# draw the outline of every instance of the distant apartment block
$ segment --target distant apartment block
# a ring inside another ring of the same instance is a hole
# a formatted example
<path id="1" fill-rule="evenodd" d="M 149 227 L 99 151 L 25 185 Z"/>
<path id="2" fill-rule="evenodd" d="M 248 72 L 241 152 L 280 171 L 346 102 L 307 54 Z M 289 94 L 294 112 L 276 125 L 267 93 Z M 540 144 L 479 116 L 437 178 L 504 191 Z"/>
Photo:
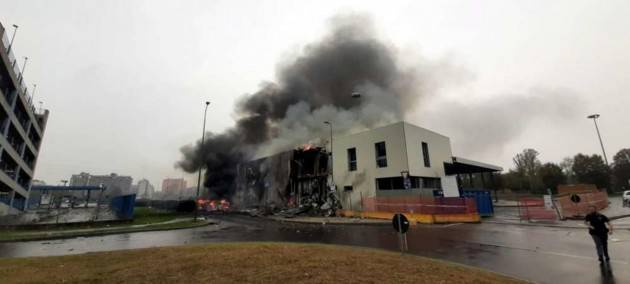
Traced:
<path id="1" fill-rule="evenodd" d="M 106 198 L 109 198 L 121 195 L 130 194 L 132 193 L 132 184 L 133 180 L 131 176 L 121 176 L 115 173 L 112 173 L 108 175 L 92 175 L 88 173 L 83 172 L 79 174 L 72 175 L 69 186 L 102 186 L 106 188 L 104 193 Z"/>
<path id="2" fill-rule="evenodd" d="M 169 194 L 178 193 L 182 192 L 186 187 L 187 185 L 187 181 L 182 178 L 168 178 L 163 180 L 161 190 L 164 192 Z"/>
<path id="3" fill-rule="evenodd" d="M 38 155 L 49 113 L 48 110 L 35 110 L 30 92 L 20 70 L 18 61 L 14 55 L 5 27 L 0 23 L 0 35 L 2 39 L 0 46 L 0 215 L 17 214 L 23 211 L 26 207 Z"/>

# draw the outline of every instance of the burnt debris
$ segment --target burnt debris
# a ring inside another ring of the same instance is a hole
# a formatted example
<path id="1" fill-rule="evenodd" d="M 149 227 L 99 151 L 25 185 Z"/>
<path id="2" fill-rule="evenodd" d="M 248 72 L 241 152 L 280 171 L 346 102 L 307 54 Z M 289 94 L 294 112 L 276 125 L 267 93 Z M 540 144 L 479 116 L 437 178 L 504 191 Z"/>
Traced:
<path id="1" fill-rule="evenodd" d="M 329 179 L 331 174 L 329 164 L 329 155 L 324 148 L 306 145 L 297 149 L 240 164 L 237 167 L 235 194 L 232 197 L 232 202 L 237 209 L 244 210 L 259 210 L 264 214 L 276 213 L 288 217 L 298 214 L 323 215 L 330 216 L 334 215 L 336 210 L 341 208 L 336 196 L 334 188 L 330 187 Z"/>

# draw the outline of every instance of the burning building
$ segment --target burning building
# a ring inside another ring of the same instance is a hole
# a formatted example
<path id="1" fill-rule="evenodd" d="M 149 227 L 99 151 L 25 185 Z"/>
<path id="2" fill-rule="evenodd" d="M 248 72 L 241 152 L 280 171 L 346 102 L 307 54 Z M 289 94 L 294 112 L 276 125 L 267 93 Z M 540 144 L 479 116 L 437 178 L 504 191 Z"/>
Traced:
<path id="1" fill-rule="evenodd" d="M 307 45 L 299 55 L 285 60 L 278 69 L 276 82 L 265 82 L 260 89 L 240 99 L 235 109 L 236 125 L 220 133 L 207 133 L 205 142 L 185 146 L 181 149 L 183 157 L 176 165 L 191 174 L 201 168 L 205 169 L 204 194 L 208 200 L 230 199 L 235 207 L 261 206 L 267 208 L 306 207 L 327 211 L 336 206 L 336 197 L 343 197 L 345 192 L 375 193 L 375 185 L 384 185 L 389 182 L 391 189 L 399 189 L 399 179 L 384 180 L 407 170 L 412 174 L 412 184 L 432 184 L 436 189 L 444 185 L 450 186 L 454 179 L 442 180 L 446 167 L 444 163 L 453 162 L 448 138 L 432 147 L 445 150 L 431 157 L 440 158 L 428 169 L 415 168 L 398 163 L 420 157 L 394 156 L 394 149 L 404 149 L 409 154 L 416 150 L 399 143 L 387 142 L 377 147 L 377 165 L 364 158 L 375 146 L 356 146 L 355 163 L 346 166 L 346 155 L 350 156 L 350 143 L 334 145 L 333 161 L 321 145 L 294 148 L 315 137 L 328 137 L 328 129 L 321 123 L 329 121 L 331 136 L 337 137 L 364 131 L 380 133 L 379 127 L 405 120 L 407 114 L 421 97 L 435 90 L 436 86 L 431 70 L 422 70 L 436 66 L 421 66 L 407 67 L 399 63 L 396 50 L 376 36 L 369 19 L 355 15 L 332 18 L 332 31 L 320 41 Z M 357 167 L 356 172 L 344 173 L 338 171 L 349 166 Z M 376 169 L 358 170 L 370 164 Z M 333 186 L 344 189 L 341 195 Z M 383 162 L 392 165 L 383 168 Z"/>
<path id="2" fill-rule="evenodd" d="M 292 208 L 297 208 L 296 213 L 308 211 L 319 214 L 332 214 L 335 208 L 360 209 L 363 197 L 432 197 L 437 196 L 460 197 L 461 179 L 474 174 L 490 183 L 492 178 L 491 173 L 502 171 L 499 167 L 453 156 L 449 138 L 437 133 L 406 122 L 398 122 L 392 124 L 334 138 L 332 154 L 324 147 L 307 144 L 292 150 L 242 163 L 236 167 L 235 191 L 231 198 L 235 205 L 241 209 L 256 207 L 270 210 Z"/>
<path id="3" fill-rule="evenodd" d="M 331 176 L 329 153 L 322 147 L 307 144 L 292 150 L 283 152 L 267 157 L 240 164 L 237 167 L 235 194 L 231 198 L 236 206 L 243 208 L 252 207 L 259 207 L 271 210 L 285 208 L 302 208 L 306 210 L 324 211 L 333 210 L 336 202 L 330 195 L 331 190 L 329 181 Z M 329 214 L 334 212 L 325 212 Z"/>

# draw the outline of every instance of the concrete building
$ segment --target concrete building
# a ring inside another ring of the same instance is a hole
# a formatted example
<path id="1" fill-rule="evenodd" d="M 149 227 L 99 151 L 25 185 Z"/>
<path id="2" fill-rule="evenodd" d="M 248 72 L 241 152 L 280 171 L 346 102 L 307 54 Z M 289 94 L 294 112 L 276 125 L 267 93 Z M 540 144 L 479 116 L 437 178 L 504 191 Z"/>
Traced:
<path id="1" fill-rule="evenodd" d="M 110 198 L 121 195 L 130 194 L 132 193 L 131 189 L 133 180 L 131 176 L 121 176 L 115 173 L 112 173 L 108 175 L 92 175 L 88 173 L 83 172 L 76 175 L 72 175 L 69 186 L 104 186 L 106 189 L 104 193 L 106 198 Z"/>
<path id="2" fill-rule="evenodd" d="M 49 112 L 45 110 L 36 110 L 32 103 L 32 98 L 19 66 L 20 65 L 15 56 L 5 27 L 0 24 L 0 35 L 2 39 L 0 46 L 0 215 L 16 214 L 24 210 L 29 196 L 30 188 Z"/>
<path id="3" fill-rule="evenodd" d="M 138 181 L 137 185 L 135 186 L 137 190 L 136 192 L 138 200 L 139 199 L 152 199 L 154 195 L 155 190 L 153 185 L 146 179 L 140 179 L 142 180 Z"/>
<path id="4" fill-rule="evenodd" d="M 501 171 L 500 167 L 481 163 L 453 156 L 449 138 L 438 133 L 404 122 L 399 122 L 390 125 L 358 133 L 340 137 L 333 137 L 333 172 L 334 182 L 340 191 L 339 196 L 344 207 L 359 208 L 361 197 L 398 196 L 432 196 L 439 190 L 447 197 L 455 197 L 459 195 L 458 175 L 466 174 Z"/>
<path id="5" fill-rule="evenodd" d="M 182 178 L 167 178 L 163 180 L 162 184 L 161 191 L 168 195 L 177 195 L 183 191 L 187 186 L 187 181 Z"/>

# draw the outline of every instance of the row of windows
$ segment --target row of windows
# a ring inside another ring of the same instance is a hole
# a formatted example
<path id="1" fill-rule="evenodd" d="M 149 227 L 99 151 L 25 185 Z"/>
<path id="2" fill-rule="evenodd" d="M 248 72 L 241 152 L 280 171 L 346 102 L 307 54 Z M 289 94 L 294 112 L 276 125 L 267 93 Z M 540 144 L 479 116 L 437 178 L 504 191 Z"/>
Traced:
<path id="1" fill-rule="evenodd" d="M 383 168 L 387 167 L 387 159 L 386 142 L 379 142 L 375 144 L 375 159 L 377 168 Z M 350 171 L 357 171 L 357 156 L 356 149 L 355 147 L 347 149 L 348 169 Z M 421 142 L 422 155 L 422 159 L 425 167 L 431 167 L 430 161 L 429 150 L 427 142 Z"/>

